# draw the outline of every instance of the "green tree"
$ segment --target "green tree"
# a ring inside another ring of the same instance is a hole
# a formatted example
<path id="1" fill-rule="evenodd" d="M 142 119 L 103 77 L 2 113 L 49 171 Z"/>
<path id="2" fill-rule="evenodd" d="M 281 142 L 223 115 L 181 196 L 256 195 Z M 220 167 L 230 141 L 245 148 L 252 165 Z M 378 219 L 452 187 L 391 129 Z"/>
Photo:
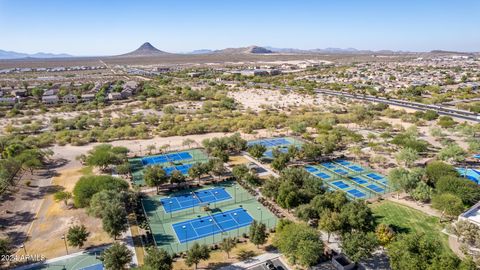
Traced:
<path id="1" fill-rule="evenodd" d="M 99 218 L 102 218 L 105 210 L 111 205 L 123 205 L 125 201 L 125 192 L 119 192 L 112 190 L 102 190 L 91 197 L 90 203 L 87 209 L 87 213 L 92 216 Z"/>
<path id="2" fill-rule="evenodd" d="M 440 254 L 435 257 L 432 263 L 429 267 L 428 269 L 431 270 L 435 270 L 439 269 L 443 270 L 452 269 L 459 269 L 459 266 L 461 262 L 461 260 L 457 257 L 453 255 L 443 253 L 445 254 Z"/>
<path id="3" fill-rule="evenodd" d="M 146 251 L 146 255 L 144 259 L 144 265 L 142 269 L 149 270 L 169 270 L 173 269 L 173 260 L 169 253 L 164 250 L 165 249 L 153 247 L 149 247 Z"/>
<path id="4" fill-rule="evenodd" d="M 350 259 L 356 263 L 360 262 L 361 260 L 369 258 L 376 249 L 378 245 L 377 239 L 374 233 L 370 232 L 368 233 L 356 231 L 355 232 L 347 233 L 342 236 L 342 240 L 341 245 L 342 250 Z"/>
<path id="5" fill-rule="evenodd" d="M 465 150 L 455 143 L 451 143 L 445 147 L 440 150 L 438 154 L 438 157 L 440 160 L 452 162 L 460 162 L 464 161 L 467 154 Z"/>
<path id="6" fill-rule="evenodd" d="M 267 150 L 265 146 L 260 144 L 255 144 L 251 146 L 247 149 L 247 150 L 250 155 L 257 159 L 260 159 L 264 154 L 266 150 Z"/>
<path id="7" fill-rule="evenodd" d="M 75 185 L 73 191 L 74 199 L 74 203 L 76 207 L 80 208 L 88 206 L 93 195 L 103 190 L 109 190 L 117 192 L 120 192 L 128 190 L 129 184 L 125 181 L 119 178 L 114 177 L 106 175 L 95 175 L 93 176 L 82 176 L 79 180 Z"/>
<path id="8" fill-rule="evenodd" d="M 351 201 L 341 207 L 340 215 L 343 222 L 342 228 L 343 232 L 360 231 L 366 232 L 374 229 L 374 219 L 372 211 L 364 201 Z"/>
<path id="9" fill-rule="evenodd" d="M 319 228 L 320 229 L 327 232 L 327 242 L 329 242 L 331 233 L 333 233 L 337 232 L 341 230 L 343 224 L 340 215 L 336 212 L 331 211 L 329 210 L 325 210 L 327 211 L 323 211 L 318 224 Z"/>
<path id="10" fill-rule="evenodd" d="M 266 243 L 267 237 L 266 227 L 264 223 L 256 222 L 258 221 L 254 220 L 250 227 L 249 234 L 250 241 L 258 247 L 260 245 L 264 245 L 262 244 Z"/>
<path id="11" fill-rule="evenodd" d="M 322 156 L 323 152 L 322 146 L 318 144 L 315 144 L 307 143 L 303 145 L 302 146 L 302 153 L 305 158 L 312 160 L 316 160 Z"/>
<path id="12" fill-rule="evenodd" d="M 311 266 L 317 263 L 323 251 L 323 243 L 320 239 L 319 233 L 314 229 L 303 223 L 295 223 L 288 221 L 280 222 L 277 226 L 277 232 L 272 243 L 284 254 L 288 257 L 293 264 L 302 263 L 306 266 Z"/>
<path id="13" fill-rule="evenodd" d="M 416 187 L 410 194 L 414 200 L 422 202 L 429 202 L 433 194 L 433 189 L 424 182 L 423 181 L 419 181 Z"/>
<path id="14" fill-rule="evenodd" d="M 79 248 L 83 247 L 83 246 L 87 239 L 90 234 L 84 225 L 75 225 L 71 227 L 70 227 L 67 233 L 67 240 L 70 246 L 78 247 Z"/>
<path id="15" fill-rule="evenodd" d="M 405 167 L 410 168 L 419 157 L 418 152 L 411 148 L 407 147 L 402 149 L 395 155 L 395 157 L 398 163 L 403 163 Z"/>
<path id="16" fill-rule="evenodd" d="M 423 172 L 419 170 L 414 170 L 410 171 L 406 169 L 402 168 L 395 168 L 389 172 L 388 178 L 390 181 L 393 188 L 399 192 L 403 191 L 408 193 L 414 189 L 415 189 L 418 183 L 421 179 Z M 399 196 L 399 193 L 396 194 Z"/>
<path id="17" fill-rule="evenodd" d="M 441 253 L 441 245 L 438 241 L 423 234 L 411 233 L 413 234 L 405 234 L 399 235 L 398 240 L 391 243 L 388 247 L 387 251 L 392 269 L 397 270 L 417 269 L 422 270 L 426 270 L 430 266 L 437 255 Z"/>
<path id="18" fill-rule="evenodd" d="M 229 237 L 222 239 L 222 242 L 220 244 L 220 248 L 221 250 L 226 252 L 227 256 L 227 258 L 231 258 L 229 256 L 230 251 L 234 248 L 236 244 L 235 240 Z"/>
<path id="19" fill-rule="evenodd" d="M 102 223 L 104 231 L 108 233 L 114 240 L 118 237 L 124 232 L 128 229 L 127 213 L 125 209 L 122 205 L 116 205 L 110 204 L 104 209 L 102 217 Z"/>
<path id="20" fill-rule="evenodd" d="M 298 257 L 297 261 L 300 265 L 308 267 L 317 264 L 320 259 L 322 253 L 324 248 L 323 243 L 319 241 L 317 241 L 306 239 L 308 240 L 301 240 L 298 244 L 298 248 L 296 252 Z"/>
<path id="21" fill-rule="evenodd" d="M 441 221 L 445 214 L 446 215 L 450 217 L 456 216 L 463 212 L 464 208 L 464 206 L 461 199 L 458 197 L 452 194 L 446 193 L 442 193 L 444 194 L 439 194 L 434 196 L 432 199 L 432 207 L 442 211 L 442 214 L 440 218 Z"/>
<path id="22" fill-rule="evenodd" d="M 233 175 L 237 180 L 242 181 L 249 172 L 249 170 L 247 166 L 243 164 L 239 165 L 237 165 L 233 167 L 232 172 Z"/>
<path id="23" fill-rule="evenodd" d="M 441 177 L 449 175 L 452 176 L 459 176 L 454 166 L 448 164 L 441 161 L 432 161 L 427 164 L 426 169 L 426 174 L 428 181 L 429 184 L 433 185 L 437 184 L 436 183 Z"/>
<path id="24" fill-rule="evenodd" d="M 201 245 L 197 243 L 194 243 L 192 247 L 187 251 L 185 262 L 187 266 L 190 266 L 195 265 L 195 269 L 197 269 L 198 263 L 202 260 L 208 260 L 210 257 L 210 251 L 209 247 L 205 245 Z"/>
<path id="25" fill-rule="evenodd" d="M 168 178 L 170 183 L 172 184 L 177 183 L 175 184 L 184 183 L 186 180 L 185 176 L 180 172 L 181 171 L 176 170 L 170 174 L 169 178 Z"/>
<path id="26" fill-rule="evenodd" d="M 88 153 L 85 160 L 87 165 L 95 166 L 100 168 L 101 170 L 105 170 L 108 166 L 121 164 L 126 158 L 126 154 L 128 153 L 128 149 L 124 147 L 114 147 L 108 144 L 103 144 L 95 146 L 92 150 L 91 149 Z"/>
<path id="27" fill-rule="evenodd" d="M 282 153 L 275 157 L 271 163 L 272 168 L 273 168 L 278 171 L 282 171 L 286 166 L 290 160 L 290 156 L 288 154 Z"/>
<path id="28" fill-rule="evenodd" d="M 110 270 L 120 270 L 127 269 L 127 266 L 131 261 L 133 254 L 125 245 L 115 242 L 108 248 L 104 251 L 100 257 L 100 259 L 103 263 L 105 269 Z"/>
<path id="29" fill-rule="evenodd" d="M 195 163 L 188 171 L 188 175 L 192 178 L 197 180 L 198 182 L 200 178 L 204 173 L 204 170 L 202 164 L 200 163 Z"/>
<path id="30" fill-rule="evenodd" d="M 436 189 L 437 193 L 449 193 L 454 195 L 460 198 L 464 204 L 469 206 L 477 203 L 480 199 L 480 187 L 475 183 L 467 179 L 458 177 L 450 176 L 442 176 L 436 184 Z"/>
<path id="31" fill-rule="evenodd" d="M 149 166 L 145 168 L 143 177 L 147 185 L 151 187 L 156 187 L 158 193 L 159 186 L 163 184 L 167 183 L 168 177 L 167 179 L 167 175 L 162 166 L 158 165 L 153 165 L 155 166 Z"/>

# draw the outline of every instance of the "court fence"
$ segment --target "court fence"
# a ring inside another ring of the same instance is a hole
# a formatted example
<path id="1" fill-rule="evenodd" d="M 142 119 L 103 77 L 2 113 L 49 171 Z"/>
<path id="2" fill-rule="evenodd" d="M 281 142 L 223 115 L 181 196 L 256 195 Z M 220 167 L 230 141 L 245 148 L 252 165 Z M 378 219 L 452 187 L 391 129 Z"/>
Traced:
<path id="1" fill-rule="evenodd" d="M 230 199 L 222 201 L 212 202 L 208 204 L 204 203 L 199 204 L 192 207 L 177 211 L 168 212 L 168 206 L 166 206 L 166 211 L 160 200 L 149 200 L 149 204 L 150 203 L 154 205 L 147 205 L 146 209 L 146 213 L 151 222 L 159 223 L 164 222 L 170 222 L 181 221 L 183 217 L 187 217 L 197 213 L 200 214 L 205 213 L 204 208 L 207 207 L 213 209 L 254 201 L 256 200 L 253 196 L 243 189 L 239 189 L 232 193 L 233 197 Z M 157 210 L 149 211 L 153 209 Z"/>
<path id="2" fill-rule="evenodd" d="M 199 239 L 191 241 L 184 243 L 174 243 L 163 245 L 157 246 L 164 249 L 171 254 L 176 254 L 187 251 L 195 243 L 209 245 L 219 244 L 223 239 L 228 238 L 234 238 L 239 239 L 243 237 L 248 237 L 250 228 L 250 226 L 246 226 L 224 232 L 215 234 Z M 274 217 L 258 221 L 265 224 L 268 229 L 273 229 L 277 226 L 278 219 Z"/>

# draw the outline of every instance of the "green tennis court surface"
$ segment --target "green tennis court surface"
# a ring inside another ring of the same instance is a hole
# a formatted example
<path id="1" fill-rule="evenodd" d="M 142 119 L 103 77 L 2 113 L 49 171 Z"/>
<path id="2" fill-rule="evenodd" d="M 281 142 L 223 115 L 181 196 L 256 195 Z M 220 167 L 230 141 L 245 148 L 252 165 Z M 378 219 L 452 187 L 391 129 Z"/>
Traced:
<path id="1" fill-rule="evenodd" d="M 263 222 L 269 228 L 274 228 L 277 222 L 277 218 L 242 187 L 235 182 L 231 181 L 205 186 L 199 189 L 186 190 L 155 196 L 148 197 L 142 200 L 142 204 L 144 208 L 148 223 L 152 232 L 155 244 L 173 254 L 184 251 L 195 242 L 202 244 L 211 244 L 221 242 L 223 238 L 232 237 L 240 237 L 244 233 L 248 233 L 251 221 L 255 220 Z M 224 190 L 231 198 L 227 200 L 215 201 L 197 204 L 193 207 L 190 207 L 173 211 L 166 211 L 162 203 L 172 198 L 192 193 L 199 194 L 203 191 L 218 190 Z"/>
<path id="2" fill-rule="evenodd" d="M 130 169 L 131 167 L 132 180 L 135 185 L 145 185 L 145 182 L 143 178 L 143 170 L 146 168 L 144 167 L 156 165 L 162 166 L 168 176 L 174 171 L 178 171 L 185 175 L 188 175 L 188 170 L 196 163 L 204 163 L 209 161 L 208 157 L 202 150 L 198 149 L 190 149 L 188 150 L 172 152 L 167 153 L 158 155 L 153 155 L 142 157 L 137 158 L 129 159 Z"/>
<path id="3" fill-rule="evenodd" d="M 64 259 L 52 259 L 40 264 L 32 264 L 31 267 L 24 268 L 22 269 L 35 270 L 45 269 L 52 270 L 64 270 L 62 269 L 71 270 L 103 270 L 103 263 L 97 258 L 101 253 L 103 249 L 96 249 L 96 251 L 84 252 L 81 254 Z"/>

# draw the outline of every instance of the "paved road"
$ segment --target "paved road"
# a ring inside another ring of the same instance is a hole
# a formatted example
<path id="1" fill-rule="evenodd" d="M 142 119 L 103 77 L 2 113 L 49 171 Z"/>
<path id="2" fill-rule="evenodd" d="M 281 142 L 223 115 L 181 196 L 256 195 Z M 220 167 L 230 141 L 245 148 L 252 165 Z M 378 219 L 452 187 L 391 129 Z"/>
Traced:
<path id="1" fill-rule="evenodd" d="M 462 119 L 471 121 L 480 122 L 480 114 L 478 114 L 468 111 L 445 107 L 445 106 L 425 104 L 396 99 L 389 99 L 381 97 L 376 97 L 368 95 L 354 94 L 349 93 L 340 91 L 334 91 L 326 89 L 316 89 L 316 93 L 326 95 L 338 96 L 342 97 L 381 103 L 403 107 L 412 109 L 425 111 L 430 110 L 436 111 L 439 115 L 445 115 Z"/>

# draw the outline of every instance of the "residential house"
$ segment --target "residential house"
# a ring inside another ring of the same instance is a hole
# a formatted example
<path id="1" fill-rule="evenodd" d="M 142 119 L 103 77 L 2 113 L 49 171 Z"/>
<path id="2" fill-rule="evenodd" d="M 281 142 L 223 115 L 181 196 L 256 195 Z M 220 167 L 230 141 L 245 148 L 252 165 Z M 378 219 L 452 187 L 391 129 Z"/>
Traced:
<path id="1" fill-rule="evenodd" d="M 57 88 L 50 88 L 52 89 L 45 90 L 43 94 L 43 96 L 48 96 L 57 95 L 59 91 L 59 89 Z"/>
<path id="2" fill-rule="evenodd" d="M 15 89 L 11 91 L 11 94 L 15 96 L 16 97 L 26 97 L 28 92 L 26 91 L 28 90 L 22 89 Z"/>
<path id="3" fill-rule="evenodd" d="M 124 88 L 128 88 L 134 90 L 134 93 L 135 91 L 138 87 L 138 83 L 135 81 L 128 81 L 124 84 Z"/>
<path id="4" fill-rule="evenodd" d="M 62 99 L 62 101 L 63 103 L 74 104 L 78 102 L 77 96 L 72 94 L 69 94 L 65 95 Z"/>
<path id="5" fill-rule="evenodd" d="M 129 88 L 125 88 L 125 89 L 120 92 L 122 93 L 120 93 L 122 98 L 125 99 L 127 99 L 131 97 L 132 95 L 133 97 L 133 92 L 135 91 Z"/>
<path id="6" fill-rule="evenodd" d="M 82 94 L 81 96 L 81 100 L 84 102 L 89 102 L 94 100 L 95 98 L 95 94 Z"/>
<path id="7" fill-rule="evenodd" d="M 56 95 L 51 95 L 49 96 L 43 96 L 42 99 L 42 103 L 46 105 L 55 105 L 59 103 L 59 97 Z"/>
<path id="8" fill-rule="evenodd" d="M 16 102 L 17 99 L 14 97 L 0 97 L 0 106 L 13 106 Z"/>
<path id="9" fill-rule="evenodd" d="M 110 92 L 108 95 L 108 99 L 111 100 L 121 100 L 122 98 L 122 97 L 121 93 L 115 92 Z"/>

